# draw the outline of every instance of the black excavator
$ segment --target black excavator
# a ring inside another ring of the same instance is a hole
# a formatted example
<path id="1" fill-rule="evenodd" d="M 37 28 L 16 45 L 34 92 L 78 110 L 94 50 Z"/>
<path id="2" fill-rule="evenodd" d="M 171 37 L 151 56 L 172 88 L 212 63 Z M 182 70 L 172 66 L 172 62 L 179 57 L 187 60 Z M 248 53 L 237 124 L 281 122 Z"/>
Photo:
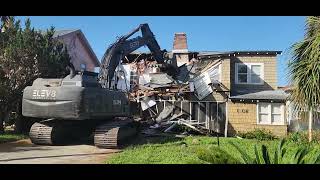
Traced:
<path id="1" fill-rule="evenodd" d="M 166 61 L 166 52 L 161 50 L 152 32 L 147 24 L 141 24 L 140 26 L 124 36 L 119 37 L 116 42 L 110 45 L 102 59 L 99 73 L 85 72 L 76 72 L 73 66 L 70 64 L 70 74 L 61 79 L 47 79 L 39 78 L 34 81 L 32 85 L 25 88 L 23 93 L 22 114 L 27 117 L 31 117 L 41 119 L 32 125 L 29 133 L 32 143 L 46 145 L 61 145 L 75 141 L 85 137 L 93 137 L 95 146 L 102 148 L 118 148 L 121 143 L 133 136 L 137 133 L 137 123 L 133 120 L 130 109 L 130 103 L 126 92 L 117 90 L 112 87 L 115 71 L 123 58 L 130 53 L 143 46 L 147 46 L 150 50 L 157 63 L 163 65 L 164 69 L 175 69 L 170 61 Z M 133 34 L 141 30 L 142 36 L 129 39 Z"/>

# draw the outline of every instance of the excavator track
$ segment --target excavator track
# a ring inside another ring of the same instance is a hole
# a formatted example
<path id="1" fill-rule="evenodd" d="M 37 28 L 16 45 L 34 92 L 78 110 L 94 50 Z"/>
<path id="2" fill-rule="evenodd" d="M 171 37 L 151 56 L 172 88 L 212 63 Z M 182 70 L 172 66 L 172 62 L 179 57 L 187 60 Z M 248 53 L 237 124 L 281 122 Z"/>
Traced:
<path id="1" fill-rule="evenodd" d="M 81 129 L 77 129 L 77 125 L 75 124 L 69 124 L 61 122 L 57 123 L 58 122 L 49 121 L 51 122 L 41 121 L 43 122 L 34 123 L 31 128 L 29 132 L 29 136 L 30 138 L 32 143 L 42 145 L 62 145 L 68 143 L 72 138 L 77 137 L 81 137 L 77 134 L 77 132 L 81 133 Z"/>
<path id="2" fill-rule="evenodd" d="M 137 125 L 131 120 L 128 119 L 124 120 L 117 120 L 99 125 L 96 129 L 94 135 L 94 145 L 100 148 L 119 148 L 119 145 L 124 141 L 133 136 L 137 133 Z"/>
<path id="3" fill-rule="evenodd" d="M 31 128 L 29 134 L 30 138 L 32 142 L 32 143 L 36 144 L 47 145 L 53 145 L 52 135 L 53 129 L 54 128 L 50 126 L 45 124 L 39 123 L 34 123 Z"/>

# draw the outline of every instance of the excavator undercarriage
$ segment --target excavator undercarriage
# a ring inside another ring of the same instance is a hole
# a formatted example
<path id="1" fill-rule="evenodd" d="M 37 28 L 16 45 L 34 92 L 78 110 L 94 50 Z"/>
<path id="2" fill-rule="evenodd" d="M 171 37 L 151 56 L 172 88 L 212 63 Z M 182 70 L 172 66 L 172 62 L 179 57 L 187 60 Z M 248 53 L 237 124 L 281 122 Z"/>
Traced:
<path id="1" fill-rule="evenodd" d="M 52 119 L 33 124 L 30 130 L 29 135 L 32 143 L 42 145 L 63 145 L 72 143 L 81 139 L 87 139 L 93 136 L 94 145 L 100 148 L 118 148 L 123 142 L 131 137 L 134 137 L 137 133 L 138 124 L 128 117 L 124 119 L 115 119 L 96 125 L 87 122 L 85 123 L 72 123 L 67 121 L 59 122 L 55 122 Z"/>

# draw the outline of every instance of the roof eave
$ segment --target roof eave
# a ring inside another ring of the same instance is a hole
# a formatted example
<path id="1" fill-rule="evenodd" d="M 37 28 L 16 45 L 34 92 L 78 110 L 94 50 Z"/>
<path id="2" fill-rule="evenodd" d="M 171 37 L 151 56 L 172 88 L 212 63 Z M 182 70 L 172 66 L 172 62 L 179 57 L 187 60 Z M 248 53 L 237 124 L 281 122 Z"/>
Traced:
<path id="1" fill-rule="evenodd" d="M 262 99 L 254 98 L 243 98 L 233 97 L 228 98 L 233 101 L 253 101 L 260 102 L 258 101 L 264 102 L 262 101 L 267 101 L 271 102 L 269 101 L 278 102 L 284 102 L 288 99 L 284 98 L 280 98 L 282 99 L 276 98 L 271 99 L 261 98 Z"/>
<path id="2" fill-rule="evenodd" d="M 282 54 L 282 51 L 232 51 L 228 52 L 223 52 L 219 53 L 219 52 L 212 53 L 208 52 L 208 53 L 201 54 L 201 52 L 200 51 L 198 57 L 209 57 L 207 56 L 214 57 L 225 57 L 229 56 L 244 55 L 278 55 Z"/>

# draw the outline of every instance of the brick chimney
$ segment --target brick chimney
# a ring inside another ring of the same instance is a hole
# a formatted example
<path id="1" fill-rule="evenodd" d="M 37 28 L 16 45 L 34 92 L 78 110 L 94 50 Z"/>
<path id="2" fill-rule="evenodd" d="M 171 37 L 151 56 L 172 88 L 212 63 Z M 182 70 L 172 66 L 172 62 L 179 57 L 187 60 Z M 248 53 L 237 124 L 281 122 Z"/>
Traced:
<path id="1" fill-rule="evenodd" d="M 173 48 L 172 52 L 175 53 L 186 53 L 188 52 L 187 41 L 186 33 L 175 33 L 174 39 Z"/>
<path id="2" fill-rule="evenodd" d="M 188 53 L 187 40 L 186 33 L 175 33 L 173 45 L 173 48 L 172 53 L 173 53 L 175 58 L 174 58 L 178 67 L 182 66 L 184 64 L 189 64 L 189 57 Z"/>

